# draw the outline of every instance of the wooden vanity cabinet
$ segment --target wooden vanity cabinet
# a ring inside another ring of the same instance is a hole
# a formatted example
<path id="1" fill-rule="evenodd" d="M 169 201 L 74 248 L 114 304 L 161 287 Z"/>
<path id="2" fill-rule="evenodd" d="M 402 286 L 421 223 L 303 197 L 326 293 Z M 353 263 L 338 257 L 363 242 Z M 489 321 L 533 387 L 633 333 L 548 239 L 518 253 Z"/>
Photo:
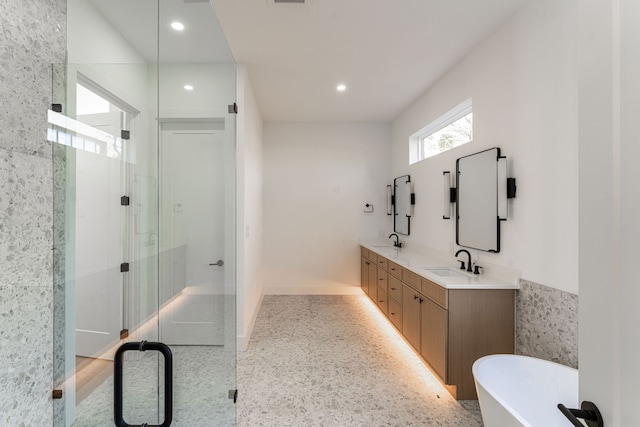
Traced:
<path id="1" fill-rule="evenodd" d="M 448 311 L 437 304 L 428 298 L 425 298 L 421 304 L 421 339 L 420 354 L 427 362 L 441 379 L 448 385 L 447 365 L 448 343 Z"/>
<path id="2" fill-rule="evenodd" d="M 389 260 L 388 261 L 388 268 L 387 270 L 390 276 L 392 276 L 400 280 L 402 279 L 402 267 L 399 265 Z"/>
<path id="3" fill-rule="evenodd" d="M 402 304 L 402 282 L 397 278 L 390 275 L 388 277 L 388 293 L 390 298 L 394 300 L 400 305 Z"/>
<path id="4" fill-rule="evenodd" d="M 362 256 L 362 288 L 421 357 L 454 397 L 460 400 L 477 399 L 472 370 L 474 361 L 488 354 L 513 353 L 515 337 L 515 289 L 447 289 L 369 250 L 368 257 Z"/>
<path id="5" fill-rule="evenodd" d="M 387 296 L 388 275 L 386 271 L 382 267 L 378 266 L 377 269 L 377 298 L 375 299 L 376 303 L 381 310 L 386 316 L 388 315 Z"/>
<path id="6" fill-rule="evenodd" d="M 391 272 L 393 262 L 389 262 L 388 287 L 388 318 L 398 330 L 402 331 L 402 323 L 403 315 L 402 304 L 403 286 L 401 281 Z"/>
<path id="7" fill-rule="evenodd" d="M 369 286 L 369 269 L 370 261 L 362 255 L 361 260 L 361 289 L 367 294 L 368 294 Z"/>
<path id="8" fill-rule="evenodd" d="M 361 289 L 375 301 L 377 297 L 377 254 L 370 251 L 365 248 L 361 247 Z"/>
<path id="9" fill-rule="evenodd" d="M 388 261 L 386 258 L 379 255 L 377 255 L 377 263 L 378 267 L 379 267 L 386 271 L 388 267 Z"/>
<path id="10" fill-rule="evenodd" d="M 467 399 L 477 399 L 472 370 L 473 363 L 481 357 L 491 354 L 513 354 L 515 349 L 515 289 L 448 289 L 449 314 L 448 319 L 448 328 L 447 383 L 455 385 L 457 389 L 455 397 L 460 400 Z"/>
<path id="11" fill-rule="evenodd" d="M 377 304 L 380 310 L 388 317 L 388 300 L 387 293 L 378 288 L 377 293 Z"/>
<path id="12" fill-rule="evenodd" d="M 400 331 L 402 331 L 403 313 L 402 306 L 392 298 L 388 298 L 388 312 L 387 316 L 394 326 Z"/>
<path id="13" fill-rule="evenodd" d="M 420 294 L 414 289 L 406 284 L 403 284 L 403 293 L 402 308 L 403 312 L 402 317 L 402 333 L 409 343 L 419 352 L 421 347 L 421 305 L 420 301 L 422 298 Z"/>

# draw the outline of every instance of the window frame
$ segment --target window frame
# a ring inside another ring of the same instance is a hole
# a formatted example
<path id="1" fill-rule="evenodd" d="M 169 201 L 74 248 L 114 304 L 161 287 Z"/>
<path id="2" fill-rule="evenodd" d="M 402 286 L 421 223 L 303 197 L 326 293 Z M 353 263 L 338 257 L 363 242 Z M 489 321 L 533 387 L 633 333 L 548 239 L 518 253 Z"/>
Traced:
<path id="1" fill-rule="evenodd" d="M 422 147 L 422 140 L 445 128 L 466 116 L 473 113 L 472 102 L 472 98 L 468 98 L 422 128 L 410 136 L 409 143 L 409 163 L 410 165 L 435 156 L 456 147 L 452 147 L 426 157 Z M 473 137 L 464 144 L 473 141 Z M 472 122 L 472 136 L 473 134 L 473 120 Z"/>

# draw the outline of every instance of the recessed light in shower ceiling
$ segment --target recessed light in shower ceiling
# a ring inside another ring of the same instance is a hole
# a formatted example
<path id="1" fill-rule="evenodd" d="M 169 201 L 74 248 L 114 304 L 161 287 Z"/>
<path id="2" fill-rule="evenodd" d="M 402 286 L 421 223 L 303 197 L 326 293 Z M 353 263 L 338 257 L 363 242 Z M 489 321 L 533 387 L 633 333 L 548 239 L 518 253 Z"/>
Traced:
<path id="1" fill-rule="evenodd" d="M 184 24 L 178 21 L 174 21 L 170 24 L 173 29 L 177 31 L 183 31 L 185 27 Z"/>

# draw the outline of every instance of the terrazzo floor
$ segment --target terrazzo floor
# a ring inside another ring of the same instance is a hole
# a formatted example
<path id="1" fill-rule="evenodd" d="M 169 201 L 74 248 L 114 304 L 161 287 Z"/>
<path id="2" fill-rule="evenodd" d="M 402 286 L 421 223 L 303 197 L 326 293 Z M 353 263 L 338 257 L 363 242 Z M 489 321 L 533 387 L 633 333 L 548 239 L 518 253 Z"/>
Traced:
<path id="1" fill-rule="evenodd" d="M 325 426 L 329 427 L 356 426 L 459 426 L 470 427 L 483 426 L 477 401 L 456 401 L 445 390 L 369 300 L 364 296 L 265 296 L 247 351 L 238 354 L 238 425 L 243 427 L 266 426 Z"/>

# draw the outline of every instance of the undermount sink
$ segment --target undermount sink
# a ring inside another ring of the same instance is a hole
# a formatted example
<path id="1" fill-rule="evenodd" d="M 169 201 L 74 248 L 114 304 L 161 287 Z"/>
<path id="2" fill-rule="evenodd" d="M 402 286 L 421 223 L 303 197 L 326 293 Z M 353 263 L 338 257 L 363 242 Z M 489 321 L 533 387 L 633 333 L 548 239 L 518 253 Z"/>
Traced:
<path id="1" fill-rule="evenodd" d="M 440 267 L 442 268 L 426 268 L 427 271 L 439 276 L 446 277 L 466 277 L 465 275 L 449 268 L 445 267 Z"/>

